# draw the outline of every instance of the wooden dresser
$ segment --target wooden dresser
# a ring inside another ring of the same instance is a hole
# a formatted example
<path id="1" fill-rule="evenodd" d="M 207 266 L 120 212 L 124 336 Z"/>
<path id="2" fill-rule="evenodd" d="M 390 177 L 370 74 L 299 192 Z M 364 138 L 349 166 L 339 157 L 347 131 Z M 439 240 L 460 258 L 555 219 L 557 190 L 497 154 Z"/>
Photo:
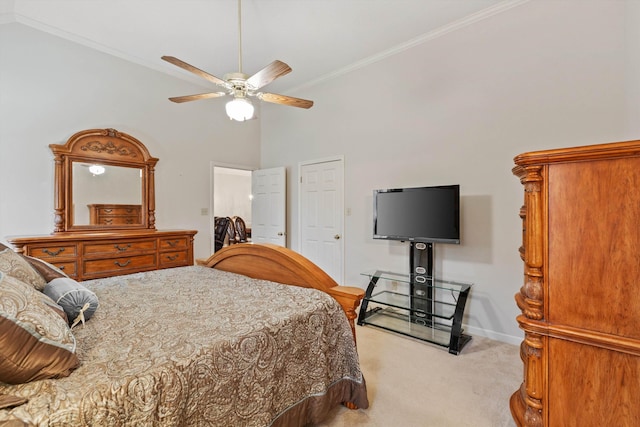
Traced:
<path id="1" fill-rule="evenodd" d="M 90 225 L 109 225 L 118 226 L 123 225 L 142 224 L 141 205 L 119 204 L 88 204 L 90 219 Z"/>
<path id="2" fill-rule="evenodd" d="M 112 128 L 83 130 L 74 134 L 63 145 L 54 144 L 48 145 L 54 156 L 54 232 L 50 235 L 11 237 L 6 238 L 18 252 L 44 260 L 58 267 L 71 277 L 79 281 L 166 268 L 193 265 L 194 261 L 193 248 L 195 230 L 155 230 L 155 166 L 159 159 L 152 157 L 143 143 L 132 136 Z M 91 165 L 102 166 L 102 173 L 94 175 L 90 172 Z M 88 206 L 90 218 L 79 214 L 76 208 L 85 214 Z M 140 200 L 139 204 L 131 204 L 132 200 Z M 109 203 L 96 203 L 101 200 Z"/>
<path id="3" fill-rule="evenodd" d="M 516 296 L 516 302 L 522 313 L 517 319 L 525 334 L 520 353 L 524 366 L 524 382 L 509 400 L 512 414 L 518 426 L 636 426 L 640 425 L 640 301 L 640 141 L 624 142 L 526 153 L 516 157 L 513 171 L 524 186 L 524 205 L 520 212 L 523 222 L 523 245 L 519 252 L 524 262 L 524 285 Z"/>
<path id="4" fill-rule="evenodd" d="M 20 253 L 42 259 L 58 267 L 71 277 L 79 281 L 152 270 L 174 267 L 193 265 L 193 241 L 196 230 L 173 230 L 167 231 L 143 230 L 141 231 L 129 231 L 90 233 L 58 233 L 46 236 L 11 237 L 7 239 Z"/>

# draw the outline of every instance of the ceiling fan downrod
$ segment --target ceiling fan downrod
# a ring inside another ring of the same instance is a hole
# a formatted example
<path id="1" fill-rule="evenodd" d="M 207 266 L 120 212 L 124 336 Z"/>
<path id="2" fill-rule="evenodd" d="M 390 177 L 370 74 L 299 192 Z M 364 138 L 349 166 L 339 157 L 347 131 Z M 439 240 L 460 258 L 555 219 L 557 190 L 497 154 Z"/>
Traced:
<path id="1" fill-rule="evenodd" d="M 241 6 L 241 0 L 238 0 L 238 69 L 239 73 L 243 73 L 242 68 L 242 29 Z"/>

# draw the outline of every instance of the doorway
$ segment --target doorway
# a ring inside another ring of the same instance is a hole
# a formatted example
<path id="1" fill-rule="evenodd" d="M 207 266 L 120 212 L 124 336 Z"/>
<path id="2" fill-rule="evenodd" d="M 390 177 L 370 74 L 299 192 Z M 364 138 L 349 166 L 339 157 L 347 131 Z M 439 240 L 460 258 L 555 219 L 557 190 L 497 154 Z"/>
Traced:
<path id="1" fill-rule="evenodd" d="M 247 235 L 252 242 L 263 243 L 270 243 L 286 247 L 286 167 L 278 167 L 269 169 L 251 170 L 245 168 L 226 165 L 217 165 L 211 161 L 210 184 L 210 207 L 209 211 L 210 229 L 210 249 L 212 254 L 216 246 L 215 224 L 216 217 L 242 218 Z M 224 246 L 229 243 L 229 237 L 225 237 L 223 243 L 217 246 Z"/>
<path id="2" fill-rule="evenodd" d="M 252 198 L 251 181 L 252 171 L 238 168 L 217 166 L 214 165 L 212 173 L 211 218 L 211 230 L 215 230 L 215 217 L 241 218 L 244 222 L 247 229 L 250 233 L 252 220 Z M 215 249 L 215 243 L 216 237 L 212 231 L 211 238 L 211 249 Z M 227 245 L 230 239 L 230 235 L 224 239 Z"/>

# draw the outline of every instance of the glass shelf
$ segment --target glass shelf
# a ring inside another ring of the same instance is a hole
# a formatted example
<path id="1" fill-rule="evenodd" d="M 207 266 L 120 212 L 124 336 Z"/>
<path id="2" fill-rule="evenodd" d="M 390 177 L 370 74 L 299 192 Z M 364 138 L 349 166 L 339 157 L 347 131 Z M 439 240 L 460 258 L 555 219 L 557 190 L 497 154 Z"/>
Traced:
<path id="1" fill-rule="evenodd" d="M 432 308 L 429 314 L 436 317 L 451 320 L 455 314 L 456 302 L 451 302 L 439 301 L 433 298 L 413 296 L 413 298 L 409 295 L 385 290 L 374 294 L 369 298 L 369 302 L 377 303 L 402 309 L 411 310 L 412 304 L 413 303 L 415 307 L 417 300 L 424 303 L 419 306 L 431 306 Z M 424 312 L 424 310 L 414 309 L 415 312 Z"/>
<path id="2" fill-rule="evenodd" d="M 361 275 L 368 277 L 370 281 L 373 277 L 377 277 L 381 280 L 384 280 L 406 284 L 411 284 L 413 278 L 411 275 L 392 272 L 381 270 L 372 270 L 361 273 Z M 471 284 L 452 281 L 437 278 L 427 277 L 423 283 L 437 289 L 448 290 L 455 292 L 462 292 L 467 290 L 472 286 Z"/>
<path id="3" fill-rule="evenodd" d="M 362 303 L 358 319 L 358 325 L 370 325 L 450 348 L 449 353 L 457 354 L 471 338 L 463 333 L 461 324 L 465 306 L 471 284 L 444 280 L 422 275 L 412 275 L 379 270 L 361 273 L 370 280 Z"/>
<path id="4" fill-rule="evenodd" d="M 434 324 L 427 327 L 422 324 L 412 322 L 408 310 L 404 310 L 391 307 L 385 308 L 375 308 L 369 311 L 366 320 L 366 324 L 368 324 L 416 338 L 443 346 L 449 346 L 451 334 L 451 327 L 447 325 Z"/>

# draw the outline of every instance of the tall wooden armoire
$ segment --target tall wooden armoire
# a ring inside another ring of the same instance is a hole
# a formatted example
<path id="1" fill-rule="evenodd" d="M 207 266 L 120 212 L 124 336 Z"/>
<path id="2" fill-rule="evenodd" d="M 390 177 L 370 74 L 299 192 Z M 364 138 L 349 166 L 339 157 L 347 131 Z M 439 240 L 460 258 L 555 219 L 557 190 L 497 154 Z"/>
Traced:
<path id="1" fill-rule="evenodd" d="M 512 415 L 519 426 L 640 426 L 640 140 L 525 153 L 516 157 L 513 171 L 524 186 L 524 205 L 519 212 L 523 222 L 523 244 L 519 252 L 524 262 L 524 284 L 515 298 L 522 313 L 517 319 L 525 334 L 520 353 L 524 366 L 524 380 L 519 390 L 512 395 L 510 402 Z"/>

